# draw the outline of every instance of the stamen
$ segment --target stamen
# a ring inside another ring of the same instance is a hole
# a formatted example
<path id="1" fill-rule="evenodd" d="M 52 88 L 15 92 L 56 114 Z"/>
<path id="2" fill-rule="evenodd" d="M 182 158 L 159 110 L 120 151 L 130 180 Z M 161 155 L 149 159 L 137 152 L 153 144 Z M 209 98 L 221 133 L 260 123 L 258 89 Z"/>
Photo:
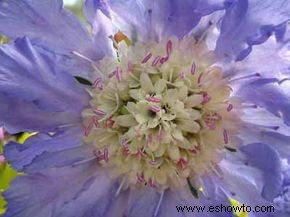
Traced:
<path id="1" fill-rule="evenodd" d="M 106 115 L 106 111 L 105 113 L 104 111 L 100 109 L 96 109 L 95 111 L 94 109 L 94 113 L 97 115 L 102 116 Z"/>
<path id="2" fill-rule="evenodd" d="M 161 111 L 161 108 L 159 106 L 153 105 L 149 107 L 149 110 L 153 112 L 157 113 Z"/>
<path id="3" fill-rule="evenodd" d="M 197 154 L 199 150 L 198 147 L 196 147 L 193 149 L 189 151 L 193 154 Z"/>
<path id="4" fill-rule="evenodd" d="M 203 99 L 202 103 L 203 105 L 207 103 L 211 100 L 211 98 L 208 94 L 207 92 L 204 92 L 202 93 Z"/>
<path id="5" fill-rule="evenodd" d="M 126 156 L 128 156 L 130 153 L 129 147 L 123 147 L 122 153 Z"/>
<path id="6" fill-rule="evenodd" d="M 229 112 L 233 109 L 233 105 L 231 104 L 229 104 L 227 108 L 228 113 Z"/>
<path id="7" fill-rule="evenodd" d="M 144 176 L 144 174 L 143 173 L 139 174 L 137 173 L 136 177 L 137 175 L 137 181 L 141 183 L 143 183 L 145 181 Z"/>
<path id="8" fill-rule="evenodd" d="M 211 168 L 214 173 L 220 178 L 222 178 L 223 177 L 221 171 L 218 171 L 216 167 L 212 165 L 211 164 Z"/>
<path id="9" fill-rule="evenodd" d="M 116 71 L 118 70 L 115 70 L 109 74 L 108 77 L 111 78 L 116 75 Z"/>
<path id="10" fill-rule="evenodd" d="M 255 126 L 262 127 L 268 129 L 275 130 L 275 131 L 279 129 L 281 127 L 277 126 L 271 126 L 261 125 L 255 124 Z"/>
<path id="11" fill-rule="evenodd" d="M 223 133 L 224 143 L 227 144 L 228 144 L 229 141 L 228 136 L 227 130 L 224 129 Z"/>
<path id="12" fill-rule="evenodd" d="M 104 159 L 107 163 L 108 161 L 108 148 L 105 148 L 104 151 Z"/>
<path id="13" fill-rule="evenodd" d="M 115 194 L 115 196 L 116 198 L 119 194 L 126 180 L 126 177 L 124 178 L 123 179 Z"/>
<path id="14" fill-rule="evenodd" d="M 255 104 L 242 104 L 242 108 L 252 108 L 256 109 L 259 107 Z"/>
<path id="15" fill-rule="evenodd" d="M 161 103 L 161 99 L 158 98 L 153 96 L 150 96 L 145 99 L 149 102 L 159 103 L 160 101 Z"/>
<path id="16" fill-rule="evenodd" d="M 198 79 L 197 83 L 200 84 L 201 83 L 201 79 L 203 74 L 202 72 L 198 77 Z"/>
<path id="17" fill-rule="evenodd" d="M 115 74 L 118 81 L 121 81 L 122 79 L 122 70 L 118 67 L 117 66 L 116 73 L 117 74 Z"/>
<path id="18" fill-rule="evenodd" d="M 76 51 L 72 51 L 71 53 L 87 61 L 91 63 L 93 63 L 95 62 L 91 59 Z"/>
<path id="19" fill-rule="evenodd" d="M 285 78 L 281 80 L 277 83 L 280 85 L 284 82 L 287 81 L 289 81 L 290 79 L 290 78 Z"/>
<path id="20" fill-rule="evenodd" d="M 160 59 L 160 56 L 158 56 L 153 60 L 152 65 L 152 66 L 156 66 L 158 63 Z"/>
<path id="21" fill-rule="evenodd" d="M 179 72 L 179 76 L 182 80 L 185 79 L 186 75 L 185 77 L 185 72 L 181 72 L 180 74 Z"/>
<path id="22" fill-rule="evenodd" d="M 115 121 L 111 119 L 113 118 L 110 118 L 106 120 L 106 127 L 108 128 L 112 128 L 115 122 L 113 122 Z"/>
<path id="23" fill-rule="evenodd" d="M 146 145 L 149 146 L 151 145 L 149 144 L 151 144 L 153 140 L 152 135 L 149 135 L 146 140 Z"/>
<path id="24" fill-rule="evenodd" d="M 180 158 L 180 159 L 177 164 L 178 164 L 178 165 L 181 169 L 185 169 L 187 167 L 188 163 L 188 161 L 182 158 Z"/>
<path id="25" fill-rule="evenodd" d="M 160 143 L 163 138 L 164 136 L 164 133 L 161 126 L 159 126 L 159 130 L 157 138 Z"/>
<path id="26" fill-rule="evenodd" d="M 168 61 L 169 58 L 171 53 L 172 53 L 172 50 L 173 44 L 171 40 L 170 39 L 167 43 L 166 48 L 166 56 L 161 58 L 160 61 L 161 64 L 166 63 L 164 62 Z"/>
<path id="27" fill-rule="evenodd" d="M 138 148 L 138 152 L 135 154 L 133 154 L 139 158 L 146 156 L 147 155 L 143 152 L 145 151 L 143 151 L 139 149 Z M 144 147 L 145 149 L 145 146 Z"/>
<path id="28" fill-rule="evenodd" d="M 85 133 L 84 131 L 85 136 L 88 136 L 90 133 L 92 129 L 95 124 L 96 119 L 95 121 L 94 117 L 89 123 L 87 127 L 85 127 Z"/>
<path id="29" fill-rule="evenodd" d="M 194 75 L 196 70 L 196 66 L 195 62 L 193 62 L 191 68 L 191 74 Z"/>
<path id="30" fill-rule="evenodd" d="M 150 58 L 152 57 L 152 53 L 148 53 L 141 62 L 142 64 L 147 63 Z"/>
<path id="31" fill-rule="evenodd" d="M 118 49 L 118 43 L 112 35 L 111 35 L 108 37 L 112 40 L 113 44 L 113 47 L 116 49 Z"/>
<path id="32" fill-rule="evenodd" d="M 228 81 L 230 82 L 234 82 L 240 80 L 251 78 L 255 77 L 259 77 L 262 76 L 258 73 L 253 74 L 249 75 L 236 78 L 235 78 L 231 80 Z"/>
<path id="33" fill-rule="evenodd" d="M 107 162 L 108 162 L 109 158 L 108 157 L 108 148 L 104 148 L 102 152 L 102 150 L 94 150 L 93 152 L 99 162 L 103 160 Z"/>
<path id="34" fill-rule="evenodd" d="M 154 160 L 150 160 L 149 163 L 153 166 L 159 165 L 160 163 L 160 161 L 156 161 L 154 158 Z"/>
<path id="35" fill-rule="evenodd" d="M 156 188 L 157 187 L 155 183 L 152 178 L 150 178 L 148 183 L 149 183 L 150 186 L 154 188 Z"/>
<path id="36" fill-rule="evenodd" d="M 73 163 L 73 166 L 77 166 L 91 161 L 95 160 L 95 157 L 90 158 L 86 159 Z M 0 164 L 1 166 L 1 161 Z"/>
<path id="37" fill-rule="evenodd" d="M 167 43 L 166 49 L 167 53 L 167 57 L 168 56 L 172 53 L 172 50 L 173 44 L 171 40 L 170 39 Z"/>
<path id="38" fill-rule="evenodd" d="M 128 140 L 124 139 L 121 139 L 120 143 L 123 147 L 127 147 L 128 145 Z"/>
<path id="39" fill-rule="evenodd" d="M 121 143 L 121 145 L 123 148 L 123 154 L 125 155 L 129 155 L 130 154 L 129 143 L 128 145 L 128 140 L 124 139 L 122 139 L 120 143 Z"/>
<path id="40" fill-rule="evenodd" d="M 154 213 L 154 217 L 156 217 L 160 208 L 164 195 L 164 192 L 166 191 L 162 191 L 160 198 Z"/>
<path id="41" fill-rule="evenodd" d="M 94 81 L 92 86 L 93 88 L 97 88 L 101 90 L 103 89 L 102 80 L 100 77 L 98 78 Z"/>

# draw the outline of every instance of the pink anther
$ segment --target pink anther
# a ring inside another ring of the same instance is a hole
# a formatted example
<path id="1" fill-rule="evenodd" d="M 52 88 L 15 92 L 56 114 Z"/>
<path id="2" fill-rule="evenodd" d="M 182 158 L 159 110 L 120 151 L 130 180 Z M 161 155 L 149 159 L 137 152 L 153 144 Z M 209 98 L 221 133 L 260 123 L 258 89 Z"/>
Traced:
<path id="1" fill-rule="evenodd" d="M 155 160 L 150 160 L 149 162 L 152 166 L 156 166 L 156 165 L 160 164 L 160 162 Z"/>
<path id="2" fill-rule="evenodd" d="M 185 79 L 186 75 L 185 72 L 181 72 L 180 71 L 179 76 L 182 80 Z"/>
<path id="3" fill-rule="evenodd" d="M 136 174 L 138 182 L 143 183 L 145 181 L 143 173 L 139 174 L 137 172 L 137 176 Z"/>
<path id="4" fill-rule="evenodd" d="M 108 148 L 104 148 L 103 150 L 94 150 L 93 152 L 99 162 L 102 161 L 106 161 L 107 163 L 109 159 L 108 156 Z"/>
<path id="5" fill-rule="evenodd" d="M 159 56 L 155 57 L 155 58 L 152 63 L 152 66 L 156 66 L 159 62 L 160 60 L 160 56 Z"/>
<path id="6" fill-rule="evenodd" d="M 112 128 L 115 122 L 113 122 L 115 121 L 111 119 L 113 118 L 110 118 L 106 120 L 106 127 L 108 128 Z"/>
<path id="7" fill-rule="evenodd" d="M 147 63 L 152 56 L 152 53 L 148 53 L 141 62 L 142 64 Z"/>
<path id="8" fill-rule="evenodd" d="M 223 133 L 224 143 L 227 144 L 228 144 L 229 140 L 227 130 L 224 129 Z"/>
<path id="9" fill-rule="evenodd" d="M 159 103 L 160 101 L 161 103 L 161 99 L 158 98 L 153 96 L 150 96 L 145 99 L 149 102 Z"/>
<path id="10" fill-rule="evenodd" d="M 84 132 L 85 136 L 88 136 L 90 133 L 94 125 L 94 122 L 92 121 L 90 121 L 88 125 L 89 126 L 86 126 L 84 130 L 86 130 Z"/>
<path id="11" fill-rule="evenodd" d="M 117 67 L 115 75 L 118 81 L 121 81 L 122 79 L 122 70 L 118 67 Z"/>
<path id="12" fill-rule="evenodd" d="M 167 43 L 166 47 L 166 51 L 168 56 L 172 53 L 173 48 L 173 44 L 171 40 L 170 39 Z"/>
<path id="13" fill-rule="evenodd" d="M 228 113 L 229 112 L 233 109 L 233 105 L 231 104 L 229 104 L 227 108 Z"/>
<path id="14" fill-rule="evenodd" d="M 185 169 L 188 165 L 188 161 L 182 158 L 180 158 L 180 159 L 177 164 L 178 164 L 178 165 L 181 169 Z"/>
<path id="15" fill-rule="evenodd" d="M 160 61 L 161 64 L 166 63 L 164 62 L 168 61 L 169 58 L 171 53 L 172 53 L 173 48 L 173 44 L 171 40 L 170 39 L 167 43 L 166 48 L 166 56 L 161 58 Z"/>
<path id="16" fill-rule="evenodd" d="M 94 110 L 94 113 L 99 116 L 103 116 L 106 115 L 106 112 L 102 110 L 97 108 L 97 109 Z"/>
<path id="17" fill-rule="evenodd" d="M 153 112 L 157 113 L 161 111 L 161 108 L 159 106 L 153 105 L 149 107 L 149 110 Z"/>
<path id="18" fill-rule="evenodd" d="M 103 89 L 102 79 L 101 78 L 97 78 L 93 83 L 92 87 L 95 88 L 97 88 L 101 90 Z"/>
<path id="19" fill-rule="evenodd" d="M 211 98 L 207 92 L 203 92 L 202 94 L 203 98 L 202 104 L 204 105 L 204 104 L 208 103 L 211 99 Z"/>
<path id="20" fill-rule="evenodd" d="M 157 187 L 154 181 L 150 178 L 148 182 L 151 187 L 156 188 Z"/>
<path id="21" fill-rule="evenodd" d="M 202 76 L 203 74 L 202 73 L 198 76 L 198 80 L 197 83 L 200 84 L 201 82 Z"/>
<path id="22" fill-rule="evenodd" d="M 191 68 L 191 74 L 194 75 L 196 70 L 196 65 L 193 61 Z"/>

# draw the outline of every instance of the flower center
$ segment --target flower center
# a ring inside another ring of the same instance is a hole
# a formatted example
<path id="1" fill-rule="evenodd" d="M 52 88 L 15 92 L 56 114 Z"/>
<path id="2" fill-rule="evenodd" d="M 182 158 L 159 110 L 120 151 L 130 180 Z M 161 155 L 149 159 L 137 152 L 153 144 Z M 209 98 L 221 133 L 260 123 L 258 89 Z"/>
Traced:
<path id="1" fill-rule="evenodd" d="M 187 184 L 187 179 L 193 176 L 199 176 L 214 169 L 215 164 L 220 160 L 219 155 L 227 149 L 235 150 L 235 137 L 237 133 L 239 120 L 239 112 L 237 104 L 230 96 L 231 90 L 219 67 L 213 65 L 212 53 L 202 44 L 188 38 L 181 41 L 170 39 L 164 43 L 138 44 L 128 47 L 122 46 L 118 48 L 118 60 L 106 58 L 100 63 L 100 71 L 108 73 L 108 77 L 103 83 L 99 77 L 94 83 L 92 93 L 91 107 L 83 112 L 85 131 L 84 142 L 95 147 L 95 155 L 101 165 L 108 168 L 114 176 L 123 178 L 124 186 L 137 185 L 141 186 L 148 185 L 159 188 L 177 187 Z"/>

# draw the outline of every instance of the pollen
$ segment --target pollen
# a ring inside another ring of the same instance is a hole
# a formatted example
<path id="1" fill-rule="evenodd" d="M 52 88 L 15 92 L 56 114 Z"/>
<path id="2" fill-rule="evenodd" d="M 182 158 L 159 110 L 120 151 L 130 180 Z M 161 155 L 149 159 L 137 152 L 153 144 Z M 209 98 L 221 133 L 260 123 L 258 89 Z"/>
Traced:
<path id="1" fill-rule="evenodd" d="M 106 58 L 101 61 L 98 69 L 107 77 L 103 79 L 97 78 L 89 91 L 92 97 L 89 108 L 83 111 L 84 126 L 85 130 L 84 143 L 93 146 L 96 159 L 103 167 L 107 168 L 114 177 L 121 177 L 123 188 L 134 186 L 140 187 L 148 185 L 160 189 L 180 187 L 187 184 L 188 178 L 201 176 L 212 171 L 228 148 L 234 149 L 238 145 L 236 136 L 239 129 L 240 113 L 238 101 L 232 97 L 228 79 L 223 76 L 222 69 L 215 65 L 214 56 L 202 42 L 197 42 L 190 38 L 186 38 L 182 40 L 172 38 L 160 43 L 153 42 L 148 44 L 137 43 L 131 46 L 119 44 L 118 51 L 118 59 Z"/>

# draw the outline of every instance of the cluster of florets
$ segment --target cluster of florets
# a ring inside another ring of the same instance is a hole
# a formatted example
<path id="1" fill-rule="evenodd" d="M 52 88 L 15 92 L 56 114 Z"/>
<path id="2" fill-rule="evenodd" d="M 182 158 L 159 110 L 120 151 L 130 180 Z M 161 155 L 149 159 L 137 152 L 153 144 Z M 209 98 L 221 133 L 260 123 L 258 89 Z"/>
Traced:
<path id="1" fill-rule="evenodd" d="M 197 176 L 213 169 L 219 159 L 218 155 L 223 151 L 225 147 L 234 148 L 235 142 L 234 136 L 237 130 L 239 118 L 233 101 L 230 97 L 231 90 L 219 67 L 213 65 L 212 55 L 203 44 L 195 43 L 191 38 L 180 41 L 172 39 L 163 44 L 152 43 L 148 45 L 136 44 L 135 46 L 119 48 L 119 61 L 111 59 L 104 59 L 100 65 L 100 71 L 111 70 L 107 79 L 103 81 L 99 78 L 95 80 L 92 91 L 91 107 L 83 112 L 85 131 L 85 143 L 91 143 L 95 148 L 95 154 L 98 161 L 105 167 L 109 167 L 113 175 L 122 177 L 124 186 L 135 185 L 149 185 L 160 188 L 179 186 L 185 184 L 190 176 Z"/>

